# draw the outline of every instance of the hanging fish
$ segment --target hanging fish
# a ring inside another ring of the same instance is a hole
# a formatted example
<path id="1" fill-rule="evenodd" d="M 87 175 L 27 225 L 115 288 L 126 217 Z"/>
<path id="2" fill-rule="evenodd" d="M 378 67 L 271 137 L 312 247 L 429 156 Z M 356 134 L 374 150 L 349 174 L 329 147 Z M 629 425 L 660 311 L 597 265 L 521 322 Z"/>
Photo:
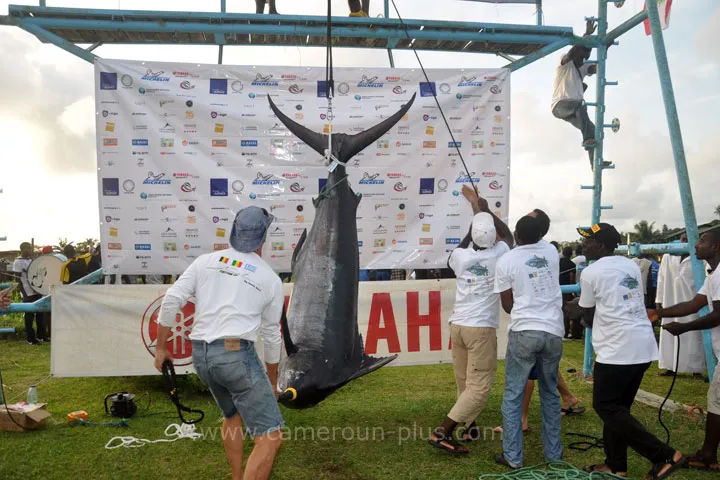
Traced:
<path id="1" fill-rule="evenodd" d="M 327 183 L 318 198 L 312 201 L 317 211 L 310 231 L 304 230 L 292 255 L 292 270 L 295 281 L 287 316 L 283 315 L 281 323 L 286 354 L 279 367 L 278 385 L 282 391 L 278 401 L 290 408 L 306 408 L 315 405 L 352 380 L 376 370 L 394 360 L 398 355 L 379 358 L 366 355 L 357 322 L 359 270 L 359 256 L 356 214 L 361 195 L 354 193 L 347 180 L 346 168 L 343 164 L 381 137 L 407 113 L 415 99 L 415 94 L 397 113 L 371 128 L 355 135 L 332 134 L 331 154 L 341 163 L 329 174 Z M 328 136 L 314 132 L 292 120 L 282 113 L 268 96 L 271 108 L 280 121 L 293 133 L 319 154 L 324 155 L 328 147 Z"/>

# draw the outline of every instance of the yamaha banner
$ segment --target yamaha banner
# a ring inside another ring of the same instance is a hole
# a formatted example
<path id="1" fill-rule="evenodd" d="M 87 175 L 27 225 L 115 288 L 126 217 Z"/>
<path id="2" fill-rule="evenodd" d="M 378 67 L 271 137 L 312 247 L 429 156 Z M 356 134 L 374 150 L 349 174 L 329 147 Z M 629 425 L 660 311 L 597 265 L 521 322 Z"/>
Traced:
<path id="1" fill-rule="evenodd" d="M 324 67 L 305 68 L 183 64 L 100 59 L 95 63 L 96 87 L 98 174 L 103 265 L 109 274 L 179 274 L 200 254 L 229 247 L 229 236 L 236 211 L 253 204 L 265 208 L 277 217 L 269 232 L 262 257 L 277 271 L 289 271 L 292 252 L 304 229 L 313 225 L 313 200 L 325 184 L 328 172 L 323 158 L 290 133 L 270 110 L 267 95 L 292 119 L 317 132 L 359 133 L 393 114 L 416 93 L 418 97 L 408 114 L 383 137 L 356 156 L 348 166 L 350 186 L 362 196 L 357 215 L 361 268 L 422 268 L 445 267 L 448 254 L 467 232 L 473 212 L 461 194 L 462 186 L 474 182 L 497 215 L 507 220 L 508 206 L 510 142 L 510 71 L 505 69 L 478 70 L 445 69 L 428 71 L 429 83 L 420 70 L 337 68 L 332 123 L 328 118 Z M 435 97 L 441 104 L 451 131 L 446 126 Z M 468 166 L 469 177 L 460 160 L 460 152 Z"/>

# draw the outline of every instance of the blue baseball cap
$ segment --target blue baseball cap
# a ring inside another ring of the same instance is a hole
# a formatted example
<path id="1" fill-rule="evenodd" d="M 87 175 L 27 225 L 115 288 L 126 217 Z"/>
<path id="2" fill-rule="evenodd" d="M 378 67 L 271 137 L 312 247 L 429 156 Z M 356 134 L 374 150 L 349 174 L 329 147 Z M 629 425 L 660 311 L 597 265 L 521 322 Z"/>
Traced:
<path id="1" fill-rule="evenodd" d="M 254 252 L 261 246 L 265 239 L 269 225 L 271 224 L 275 217 L 264 209 L 254 206 L 250 206 L 239 211 L 236 215 L 230 235 L 230 243 L 234 249 L 244 253 Z"/>

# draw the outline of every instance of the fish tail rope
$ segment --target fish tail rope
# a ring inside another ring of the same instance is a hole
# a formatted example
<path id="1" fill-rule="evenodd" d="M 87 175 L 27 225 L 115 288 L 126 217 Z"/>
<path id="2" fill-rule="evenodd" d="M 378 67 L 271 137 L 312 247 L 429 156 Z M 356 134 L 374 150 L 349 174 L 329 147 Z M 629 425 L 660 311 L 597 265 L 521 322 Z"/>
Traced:
<path id="1" fill-rule="evenodd" d="M 560 461 L 552 461 L 522 468 L 501 474 L 485 474 L 478 477 L 479 480 L 492 479 L 515 480 L 584 480 L 617 479 L 627 479 L 608 472 L 587 472 L 576 467 L 566 462 Z"/>
<path id="2" fill-rule="evenodd" d="M 332 28 L 331 5 L 331 0 L 328 0 L 327 15 L 327 35 L 326 40 L 327 44 L 326 51 L 326 93 L 328 102 L 326 118 L 328 122 L 328 148 L 325 149 L 324 156 L 327 167 L 330 172 L 334 171 L 338 165 L 347 166 L 347 162 L 342 162 L 333 155 L 332 150 L 332 139 L 334 115 L 333 110 L 334 86 L 333 64 L 332 43 Z M 324 197 L 320 196 L 319 199 Z"/>
<path id="3" fill-rule="evenodd" d="M 173 424 L 168 425 L 164 432 L 167 438 L 163 438 L 155 440 L 151 440 L 129 436 L 118 436 L 114 437 L 105 445 L 105 449 L 110 450 L 122 447 L 131 448 L 137 448 L 152 444 L 161 443 L 171 443 L 181 439 L 188 438 L 195 440 L 205 437 L 202 433 L 196 432 L 196 428 L 194 424 Z"/>
<path id="4" fill-rule="evenodd" d="M 334 189 L 342 183 L 342 182 L 347 180 L 348 176 L 346 173 L 340 180 L 329 186 L 326 184 L 323 188 L 319 194 L 317 198 L 318 201 L 327 198 L 329 198 L 329 195 L 330 191 Z"/>

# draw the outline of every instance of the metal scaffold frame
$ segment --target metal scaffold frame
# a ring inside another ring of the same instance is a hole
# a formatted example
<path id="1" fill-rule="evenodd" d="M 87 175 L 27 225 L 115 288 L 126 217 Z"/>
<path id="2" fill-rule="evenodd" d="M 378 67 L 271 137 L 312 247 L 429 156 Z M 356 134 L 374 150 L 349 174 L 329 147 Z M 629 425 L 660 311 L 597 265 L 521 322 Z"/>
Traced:
<path id="1" fill-rule="evenodd" d="M 605 124 L 605 87 L 619 84 L 606 79 L 607 50 L 619 37 L 644 21 L 649 20 L 665 108 L 688 240 L 688 244 L 633 245 L 627 251 L 663 251 L 690 253 L 695 283 L 698 288 L 704 283 L 705 272 L 692 247 L 698 242 L 698 230 L 683 143 L 656 1 L 647 1 L 647 8 L 609 32 L 607 19 L 608 3 L 621 7 L 625 0 L 599 0 L 597 17 L 588 18 L 597 22 L 598 34 L 580 38 L 573 34 L 572 27 L 542 26 L 542 0 L 536 0 L 537 25 L 502 24 L 390 18 L 389 0 L 384 0 L 384 18 L 333 17 L 333 46 L 342 47 L 387 50 L 390 64 L 394 68 L 393 50 L 418 50 L 493 54 L 508 60 L 507 68 L 514 71 L 570 45 L 583 45 L 597 50 L 597 82 L 595 102 L 585 102 L 595 108 L 595 137 L 593 185 L 580 187 L 592 191 L 591 225 L 600 222 L 602 211 L 613 208 L 601 204 L 603 170 L 615 168 L 603 162 L 605 129 L 618 127 L 616 123 Z M 0 25 L 16 26 L 36 36 L 41 42 L 53 44 L 91 63 L 97 58 L 94 50 L 105 44 L 162 45 L 218 45 L 218 63 L 222 63 L 223 49 L 227 46 L 326 46 L 327 18 L 322 16 L 270 15 L 227 13 L 225 0 L 220 0 L 220 12 L 188 12 L 109 10 L 47 7 L 44 0 L 40 0 L 39 6 L 10 5 L 6 16 L 0 16 Z M 33 304 L 15 304 L 0 313 L 49 310 L 49 299 L 43 299 Z M 712 349 L 709 331 L 703 331 L 708 370 L 711 376 L 717 362 Z M 593 354 L 590 328 L 586 336 L 584 374 L 591 375 Z M 564 288 L 564 292 L 579 292 L 578 285 Z"/>

